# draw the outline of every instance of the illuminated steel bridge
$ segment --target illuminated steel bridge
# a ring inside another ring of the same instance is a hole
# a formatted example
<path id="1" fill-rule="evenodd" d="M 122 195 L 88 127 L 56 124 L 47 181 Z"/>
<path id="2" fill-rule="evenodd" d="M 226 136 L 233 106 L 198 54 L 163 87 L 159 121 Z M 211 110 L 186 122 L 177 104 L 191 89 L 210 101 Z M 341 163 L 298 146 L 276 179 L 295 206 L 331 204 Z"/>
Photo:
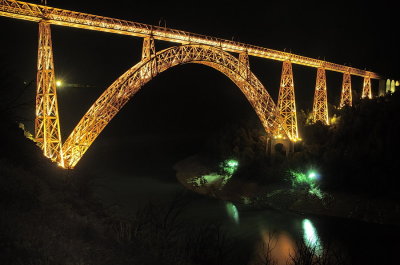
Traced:
<path id="1" fill-rule="evenodd" d="M 328 113 L 326 79 L 325 70 L 343 73 L 343 80 L 340 107 L 352 106 L 351 75 L 356 75 L 364 78 L 362 98 L 372 98 L 371 79 L 380 79 L 379 74 L 346 66 L 276 50 L 187 32 L 168 28 L 88 14 L 12 0 L 0 0 L 0 16 L 38 22 L 39 26 L 35 131 L 35 141 L 43 149 L 44 155 L 50 158 L 64 168 L 74 168 L 93 142 L 111 120 L 141 87 L 163 71 L 180 64 L 191 63 L 203 64 L 213 68 L 229 77 L 242 91 L 256 112 L 267 134 L 273 138 L 286 139 L 294 142 L 299 140 L 297 124 L 292 64 L 297 64 L 317 68 L 317 74 L 313 108 L 313 122 L 320 121 L 329 124 Z M 142 59 L 110 85 L 85 114 L 64 143 L 62 144 L 59 120 L 51 36 L 51 24 L 133 36 L 143 38 Z M 250 70 L 249 55 L 283 62 L 282 74 L 277 105 L 276 105 L 263 85 Z M 154 40 L 161 40 L 176 43 L 180 45 L 156 52 Z M 237 58 L 232 53 L 238 54 Z"/>

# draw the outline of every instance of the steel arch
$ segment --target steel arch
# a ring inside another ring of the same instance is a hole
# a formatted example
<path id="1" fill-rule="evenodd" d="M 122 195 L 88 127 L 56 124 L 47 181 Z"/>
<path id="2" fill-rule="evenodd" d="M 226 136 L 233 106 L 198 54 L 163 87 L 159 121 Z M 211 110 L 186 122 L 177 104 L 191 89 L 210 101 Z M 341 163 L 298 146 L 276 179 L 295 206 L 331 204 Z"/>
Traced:
<path id="1" fill-rule="evenodd" d="M 127 71 L 109 86 L 89 109 L 69 136 L 63 145 L 63 151 L 64 163 L 62 166 L 66 168 L 73 168 L 104 128 L 119 111 L 135 94 L 140 88 L 160 73 L 177 65 L 189 63 L 197 63 L 209 66 L 221 72 L 227 76 L 238 86 L 254 108 L 263 126 L 268 134 L 273 134 L 281 123 L 281 119 L 277 110 L 275 104 L 265 88 L 253 73 L 245 70 L 249 66 L 244 64 L 232 55 L 226 52 L 221 49 L 205 45 L 192 45 L 175 46 L 158 52 L 148 58 L 145 58 Z"/>

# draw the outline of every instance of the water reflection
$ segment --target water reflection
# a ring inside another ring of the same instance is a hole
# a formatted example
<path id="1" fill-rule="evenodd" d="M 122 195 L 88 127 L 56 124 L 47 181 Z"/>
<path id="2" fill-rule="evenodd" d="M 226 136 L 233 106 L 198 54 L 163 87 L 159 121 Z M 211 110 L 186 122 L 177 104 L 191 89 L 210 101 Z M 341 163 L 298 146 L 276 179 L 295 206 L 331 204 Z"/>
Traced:
<path id="1" fill-rule="evenodd" d="M 236 206 L 232 203 L 231 202 L 227 202 L 226 205 L 226 210 L 229 217 L 237 224 L 239 224 L 239 213 Z"/>
<path id="2" fill-rule="evenodd" d="M 272 232 L 271 230 L 261 229 L 261 241 L 258 245 L 256 251 L 256 255 L 254 259 L 250 264 L 255 265 L 263 264 L 267 264 L 286 265 L 288 261 L 295 254 L 296 250 L 296 244 L 294 239 L 287 232 L 283 231 L 276 231 Z"/>
<path id="3" fill-rule="evenodd" d="M 309 249 L 315 251 L 316 256 L 321 256 L 323 250 L 321 242 L 316 230 L 316 229 L 312 223 L 309 219 L 305 219 L 302 221 L 303 233 L 303 239 L 305 244 Z"/>
<path id="4" fill-rule="evenodd" d="M 297 234 L 296 231 L 291 231 L 284 229 L 273 230 L 264 226 L 261 227 L 260 232 L 261 239 L 257 245 L 256 250 L 256 254 L 252 262 L 250 262 L 251 265 L 266 264 L 273 264 L 282 265 L 290 263 L 298 255 L 302 255 L 304 254 L 301 249 L 302 245 L 297 241 L 297 235 L 301 235 L 305 247 L 318 258 L 323 255 L 323 247 L 315 226 L 309 219 L 303 219 L 301 222 L 300 234 Z"/>

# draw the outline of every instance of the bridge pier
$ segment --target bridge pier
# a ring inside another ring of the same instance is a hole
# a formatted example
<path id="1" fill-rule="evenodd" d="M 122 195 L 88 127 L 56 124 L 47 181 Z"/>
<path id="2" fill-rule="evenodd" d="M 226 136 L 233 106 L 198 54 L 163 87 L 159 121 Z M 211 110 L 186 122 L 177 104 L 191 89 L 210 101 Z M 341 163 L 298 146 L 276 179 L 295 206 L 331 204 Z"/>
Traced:
<path id="1" fill-rule="evenodd" d="M 342 108 L 346 106 L 352 106 L 352 94 L 351 81 L 351 77 L 350 72 L 346 72 L 343 74 L 343 78 L 342 87 L 341 96 L 339 108 Z"/>
<path id="2" fill-rule="evenodd" d="M 371 83 L 371 79 L 369 75 L 368 76 L 364 76 L 363 87 L 362 94 L 362 98 L 367 98 L 372 99 L 372 94 Z"/>
<path id="3" fill-rule="evenodd" d="M 394 93 L 396 91 L 396 87 L 400 86 L 399 85 L 399 81 L 391 80 L 392 79 L 387 79 L 386 82 L 386 86 L 384 80 L 380 80 L 380 92 L 381 90 L 381 82 L 382 84 L 382 94 Z"/>
<path id="4" fill-rule="evenodd" d="M 281 79 L 279 93 L 277 107 L 282 118 L 282 123 L 286 126 L 289 139 L 296 141 L 299 137 L 298 135 L 297 120 L 295 98 L 294 84 L 293 77 L 292 64 L 290 60 L 283 62 L 282 69 Z M 286 134 L 281 126 L 276 136 Z"/>
<path id="5" fill-rule="evenodd" d="M 63 165 L 63 157 L 61 143 L 62 145 L 59 121 L 56 87 L 55 74 L 54 67 L 51 34 L 50 23 L 44 19 L 39 22 L 38 60 L 37 63 L 37 81 L 36 102 L 35 125 L 35 141 L 40 146 L 43 151 L 45 156 Z"/>
<path id="6" fill-rule="evenodd" d="M 293 79 L 291 63 L 318 68 L 313 108 L 313 120 L 328 124 L 328 112 L 325 70 L 341 72 L 348 70 L 349 74 L 364 77 L 364 81 L 362 97 L 372 98 L 371 78 L 380 79 L 379 74 L 303 56 L 223 39 L 162 27 L 154 27 L 150 25 L 67 10 L 13 0 L 0 0 L 0 16 L 39 22 L 39 33 L 35 129 L 35 140 L 46 156 L 67 168 L 73 168 L 78 162 L 104 128 L 133 95 L 145 84 L 158 74 L 178 64 L 191 63 L 199 63 L 213 68 L 226 75 L 238 86 L 254 108 L 267 133 L 276 137 L 268 142 L 272 152 L 277 151 L 276 146 L 281 143 L 287 155 L 292 150 L 297 136 L 297 126 Z M 114 82 L 96 101 L 82 118 L 62 146 L 55 80 L 50 24 L 96 31 L 140 37 L 146 36 L 143 41 L 142 60 Z M 250 70 L 249 63 L 249 56 L 280 61 L 290 60 L 289 64 L 284 61 L 280 93 L 280 108 L 277 107 L 266 89 Z M 182 46 L 168 48 L 156 54 L 154 43 L 155 39 L 176 43 Z M 351 96 L 351 83 L 349 78 L 343 81 L 343 89 Z M 390 91 L 394 92 L 399 83 L 392 80 L 390 84 Z M 239 53 L 239 60 L 233 56 L 229 52 Z M 285 119 L 283 123 L 281 116 Z"/>
<path id="7" fill-rule="evenodd" d="M 323 123 L 327 125 L 329 124 L 328 113 L 327 94 L 326 79 L 325 68 L 321 67 L 317 69 L 317 74 L 315 92 L 314 96 L 313 111 L 313 122 L 321 121 Z"/>

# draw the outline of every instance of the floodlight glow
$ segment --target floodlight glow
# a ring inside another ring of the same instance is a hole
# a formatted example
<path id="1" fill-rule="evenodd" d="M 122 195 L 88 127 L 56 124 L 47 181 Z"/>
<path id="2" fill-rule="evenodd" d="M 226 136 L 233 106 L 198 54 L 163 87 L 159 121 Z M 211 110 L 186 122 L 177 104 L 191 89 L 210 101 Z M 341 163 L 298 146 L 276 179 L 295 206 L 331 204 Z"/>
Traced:
<path id="1" fill-rule="evenodd" d="M 228 166 L 233 167 L 237 167 L 238 165 L 238 161 L 234 160 L 229 160 L 227 163 Z"/>
<path id="2" fill-rule="evenodd" d="M 226 160 L 222 163 L 222 167 L 224 171 L 230 175 L 232 175 L 237 169 L 239 165 L 238 161 L 233 159 L 228 159 L 230 160 Z"/>
<path id="3" fill-rule="evenodd" d="M 314 172 L 310 172 L 308 176 L 309 179 L 316 179 L 317 178 L 317 174 Z"/>
<path id="4" fill-rule="evenodd" d="M 62 82 L 61 80 L 57 80 L 56 82 L 56 86 L 59 87 L 61 87 L 63 83 Z"/>
<path id="5" fill-rule="evenodd" d="M 309 193 L 319 198 L 319 199 L 323 199 L 325 195 L 324 194 L 319 188 L 318 181 L 320 177 L 318 173 L 314 171 L 310 171 L 307 175 L 301 172 L 291 170 L 288 172 L 292 175 L 291 176 L 292 187 L 296 188 L 297 187 L 301 187 L 306 188 Z"/>
<path id="6" fill-rule="evenodd" d="M 216 174 L 210 174 L 208 175 L 204 175 L 203 177 L 207 182 L 208 183 L 213 183 L 224 178 L 224 176 Z"/>

